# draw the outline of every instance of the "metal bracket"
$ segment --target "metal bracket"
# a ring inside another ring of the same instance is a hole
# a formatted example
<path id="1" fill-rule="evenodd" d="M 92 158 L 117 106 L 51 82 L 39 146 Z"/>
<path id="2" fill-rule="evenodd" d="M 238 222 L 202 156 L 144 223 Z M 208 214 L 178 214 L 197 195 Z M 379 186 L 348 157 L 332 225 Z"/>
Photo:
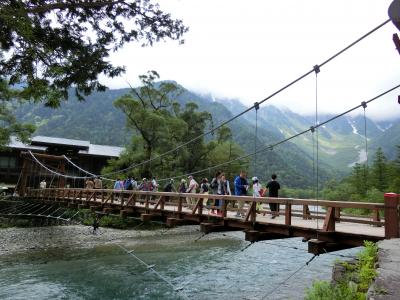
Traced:
<path id="1" fill-rule="evenodd" d="M 318 74 L 320 72 L 320 68 L 319 65 L 315 65 L 313 68 L 315 73 Z"/>
<path id="2" fill-rule="evenodd" d="M 367 108 L 367 104 L 364 100 L 362 103 L 361 101 L 361 105 L 364 109 Z"/>
<path id="3" fill-rule="evenodd" d="M 255 102 L 254 105 L 255 110 L 257 111 L 259 108 L 259 103 L 257 102 Z"/>
<path id="4" fill-rule="evenodd" d="M 310 129 L 313 134 L 315 131 L 315 127 L 313 126 L 311 126 Z"/>

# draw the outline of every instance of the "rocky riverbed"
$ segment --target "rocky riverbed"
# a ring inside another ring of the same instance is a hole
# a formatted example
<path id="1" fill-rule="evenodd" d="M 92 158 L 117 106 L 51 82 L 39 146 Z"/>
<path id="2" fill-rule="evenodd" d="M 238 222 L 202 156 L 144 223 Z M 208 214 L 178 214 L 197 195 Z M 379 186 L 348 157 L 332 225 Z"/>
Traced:
<path id="1" fill-rule="evenodd" d="M 122 242 L 126 244 L 135 244 L 140 243 L 139 237 L 152 236 L 150 235 L 159 234 L 154 231 L 148 230 L 123 230 L 107 228 L 100 228 L 97 234 L 92 234 L 92 228 L 88 226 L 78 225 L 69 225 L 67 226 L 56 226 L 42 227 L 20 228 L 12 227 L 10 228 L 0 229 L 0 257 L 6 255 L 14 254 L 34 250 L 41 250 L 63 248 L 63 249 L 72 248 L 91 248 L 100 245 Z M 184 231 L 197 231 L 191 226 L 168 230 L 168 234 L 175 234 Z"/>

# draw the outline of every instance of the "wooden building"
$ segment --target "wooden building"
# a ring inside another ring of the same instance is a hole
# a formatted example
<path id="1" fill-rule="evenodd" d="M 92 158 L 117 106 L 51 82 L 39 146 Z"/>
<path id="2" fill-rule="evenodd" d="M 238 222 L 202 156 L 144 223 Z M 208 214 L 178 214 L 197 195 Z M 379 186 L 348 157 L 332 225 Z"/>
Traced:
<path id="1" fill-rule="evenodd" d="M 29 144 L 24 144 L 13 137 L 9 145 L 0 151 L 0 183 L 11 187 L 17 183 L 22 168 L 23 160 L 20 155 L 23 151 L 30 151 L 33 153 L 38 153 L 54 155 L 65 155 L 78 166 L 94 174 L 100 174 L 101 170 L 106 164 L 109 159 L 114 158 L 118 158 L 124 148 L 120 147 L 103 145 L 92 144 L 88 141 L 61 138 L 41 136 L 34 136 Z M 86 175 L 70 165 L 66 171 L 71 174 L 78 176 L 84 176 Z"/>

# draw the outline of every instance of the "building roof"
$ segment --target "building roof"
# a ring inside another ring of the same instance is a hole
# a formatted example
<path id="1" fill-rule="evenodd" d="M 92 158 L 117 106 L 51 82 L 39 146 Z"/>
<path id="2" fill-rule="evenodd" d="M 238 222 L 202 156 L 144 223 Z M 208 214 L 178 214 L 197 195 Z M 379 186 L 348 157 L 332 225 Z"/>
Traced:
<path id="1" fill-rule="evenodd" d="M 72 147 L 77 148 L 87 148 L 90 146 L 90 142 L 88 141 L 79 140 L 62 138 L 54 137 L 40 136 L 36 136 L 32 138 L 31 144 L 34 145 L 63 145 Z"/>
<path id="2" fill-rule="evenodd" d="M 36 152 L 45 152 L 47 148 L 48 147 L 41 146 L 37 146 L 26 144 L 23 143 L 14 136 L 11 136 L 10 141 L 10 142 L 8 145 L 9 148 L 25 150 L 33 150 Z"/>
<path id="3" fill-rule="evenodd" d="M 69 139 L 53 137 L 39 136 L 34 136 L 32 140 L 31 144 L 25 144 L 20 141 L 15 137 L 11 137 L 11 140 L 8 146 L 9 148 L 25 150 L 32 150 L 36 152 L 46 152 L 49 146 L 54 146 L 59 145 L 77 149 L 79 150 L 79 154 L 91 156 L 119 157 L 124 148 L 122 147 L 103 145 L 92 144 L 88 141 Z"/>
<path id="4" fill-rule="evenodd" d="M 90 144 L 88 150 L 80 150 L 79 153 L 80 154 L 100 156 L 119 157 L 124 148 L 115 146 L 98 145 L 94 144 Z"/>

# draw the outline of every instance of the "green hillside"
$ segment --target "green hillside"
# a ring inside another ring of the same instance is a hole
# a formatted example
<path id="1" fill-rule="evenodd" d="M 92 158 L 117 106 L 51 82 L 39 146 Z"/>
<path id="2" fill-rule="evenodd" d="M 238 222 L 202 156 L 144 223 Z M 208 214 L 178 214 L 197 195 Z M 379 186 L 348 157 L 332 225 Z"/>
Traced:
<path id="1" fill-rule="evenodd" d="M 33 122 L 38 128 L 35 134 L 49 136 L 88 140 L 93 143 L 124 146 L 129 143 L 131 138 L 134 133 L 126 128 L 124 114 L 113 106 L 113 101 L 131 91 L 128 89 L 116 89 L 90 95 L 82 103 L 72 96 L 57 109 L 51 109 L 41 105 L 27 104 L 18 109 L 17 114 L 18 120 Z M 343 117 L 330 123 L 319 131 L 319 168 L 320 182 L 333 178 L 337 178 L 349 173 L 351 169 L 349 165 L 357 161 L 365 143 L 363 136 L 364 119 Z M 249 174 L 257 176 L 265 181 L 274 172 L 278 174 L 283 184 L 292 187 L 304 187 L 313 185 L 313 136 L 308 133 L 280 146 L 256 155 L 256 161 L 251 160 Z M 257 149 L 270 145 L 310 127 L 313 123 L 313 117 L 304 117 L 288 110 L 282 110 L 272 106 L 265 106 L 258 111 L 258 119 Z M 199 107 L 199 111 L 208 111 L 212 114 L 214 126 L 236 114 L 243 111 L 246 107 L 237 100 L 220 100 L 214 101 L 212 97 L 199 95 L 184 89 L 182 93 L 175 100 L 182 105 L 189 102 L 195 102 Z M 255 112 L 251 111 L 235 120 L 229 124 L 234 140 L 248 153 L 254 152 L 255 143 Z M 385 153 L 391 146 L 386 135 L 395 136 L 400 140 L 399 127 L 395 126 L 383 133 L 372 121 L 368 120 L 368 130 L 371 148 L 381 143 Z M 324 121 L 331 116 L 321 116 L 320 120 Z M 212 139 L 213 135 L 205 138 Z"/>

